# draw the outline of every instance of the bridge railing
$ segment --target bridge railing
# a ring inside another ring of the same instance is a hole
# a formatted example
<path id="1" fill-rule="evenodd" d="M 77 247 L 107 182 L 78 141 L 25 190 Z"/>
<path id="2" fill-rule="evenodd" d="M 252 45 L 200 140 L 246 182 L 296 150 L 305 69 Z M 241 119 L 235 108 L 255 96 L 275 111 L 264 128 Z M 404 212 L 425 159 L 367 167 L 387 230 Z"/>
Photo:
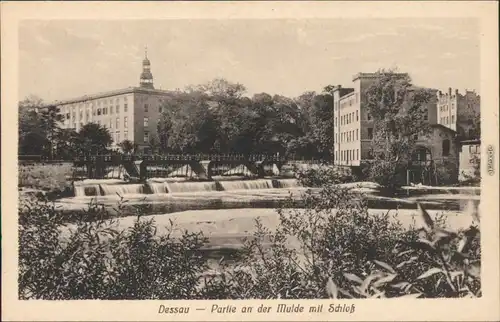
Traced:
<path id="1" fill-rule="evenodd" d="M 209 160 L 212 161 L 248 161 L 252 162 L 261 161 L 285 162 L 291 160 L 295 160 L 295 158 L 288 156 L 257 154 L 252 154 L 248 155 L 242 154 L 166 154 L 162 155 L 103 155 L 81 156 L 74 159 L 75 162 L 93 162 L 100 161 L 107 162 L 134 161 L 197 161 Z"/>

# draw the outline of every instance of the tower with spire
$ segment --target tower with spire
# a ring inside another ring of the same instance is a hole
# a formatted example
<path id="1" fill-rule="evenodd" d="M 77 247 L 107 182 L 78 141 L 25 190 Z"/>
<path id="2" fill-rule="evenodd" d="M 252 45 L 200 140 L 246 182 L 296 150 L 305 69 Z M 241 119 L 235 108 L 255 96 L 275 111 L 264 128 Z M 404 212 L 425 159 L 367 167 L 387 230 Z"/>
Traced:
<path id="1" fill-rule="evenodd" d="M 140 86 L 141 88 L 145 88 L 154 89 L 153 81 L 153 77 L 151 71 L 151 64 L 147 56 L 147 47 L 145 47 L 145 57 L 142 64 L 143 68 L 142 72 L 140 76 Z"/>

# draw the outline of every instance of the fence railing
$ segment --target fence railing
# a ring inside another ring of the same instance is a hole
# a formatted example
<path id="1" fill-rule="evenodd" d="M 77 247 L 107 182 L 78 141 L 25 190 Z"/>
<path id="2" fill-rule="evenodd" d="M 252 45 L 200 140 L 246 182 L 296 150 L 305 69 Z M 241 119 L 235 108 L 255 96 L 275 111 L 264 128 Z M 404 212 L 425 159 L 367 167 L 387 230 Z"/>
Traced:
<path id="1" fill-rule="evenodd" d="M 277 162 L 302 162 L 306 161 L 310 163 L 329 163 L 332 161 L 323 159 L 302 157 L 294 155 L 262 154 L 233 154 L 229 153 L 225 154 L 178 154 L 170 153 L 168 154 L 142 155 L 117 154 L 95 155 L 78 156 L 73 158 L 68 158 L 55 160 L 37 155 L 18 155 L 18 160 L 22 162 L 40 162 L 47 163 L 70 162 L 95 162 L 99 161 L 103 162 L 142 161 L 221 161 L 245 161 L 256 162 L 260 161 Z"/>

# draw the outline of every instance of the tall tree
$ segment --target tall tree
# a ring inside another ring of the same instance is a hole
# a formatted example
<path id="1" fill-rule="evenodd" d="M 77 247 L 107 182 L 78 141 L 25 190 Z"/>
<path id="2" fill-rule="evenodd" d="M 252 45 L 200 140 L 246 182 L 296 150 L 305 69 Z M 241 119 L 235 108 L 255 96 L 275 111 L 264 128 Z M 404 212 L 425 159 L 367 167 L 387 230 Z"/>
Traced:
<path id="1" fill-rule="evenodd" d="M 75 157 L 78 151 L 78 147 L 76 145 L 78 142 L 78 134 L 75 130 L 71 129 L 61 129 L 57 132 L 54 145 L 55 149 L 55 154 L 57 159 L 64 159 L 66 160 Z"/>
<path id="2" fill-rule="evenodd" d="M 44 154 L 44 148 L 47 144 L 47 138 L 42 128 L 41 121 L 38 114 L 35 110 L 25 109 L 20 109 L 19 112 L 18 137 L 19 144 L 18 145 L 18 153 L 22 155 L 40 155 Z"/>
<path id="3" fill-rule="evenodd" d="M 212 151 L 217 135 L 217 130 L 215 121 L 205 94 L 198 92 L 191 92 L 189 93 L 178 93 L 165 101 L 162 109 L 164 112 L 158 126 L 159 141 L 164 150 L 193 153 Z"/>
<path id="4" fill-rule="evenodd" d="M 330 94 L 321 94 L 314 97 L 312 109 L 310 111 L 311 129 L 308 134 L 308 135 L 316 148 L 316 155 L 326 159 L 330 158 L 332 154 L 333 144 L 334 119 L 333 98 Z"/>
<path id="5" fill-rule="evenodd" d="M 392 186 L 400 184 L 398 180 L 410 161 L 413 154 L 418 137 L 429 133 L 429 122 L 425 120 L 426 106 L 432 95 L 429 91 L 412 86 L 410 77 L 406 74 L 401 74 L 390 71 L 380 71 L 375 80 L 366 91 L 366 98 L 367 109 L 374 121 L 374 128 L 372 144 L 373 154 L 376 160 L 370 170 L 371 178 L 386 186 Z"/>
<path id="6" fill-rule="evenodd" d="M 109 152 L 108 148 L 113 142 L 111 135 L 107 128 L 95 123 L 88 123 L 83 126 L 80 130 L 75 140 L 74 146 L 76 147 L 76 153 L 79 155 L 89 155 L 104 154 Z"/>
<path id="7" fill-rule="evenodd" d="M 19 153 L 24 154 L 40 154 L 46 157 L 53 158 L 55 146 L 60 129 L 60 125 L 63 118 L 59 113 L 59 109 L 55 106 L 46 106 L 41 99 L 35 96 L 30 96 L 19 103 L 19 124 L 18 128 L 19 136 Z"/>
<path id="8" fill-rule="evenodd" d="M 201 85 L 189 87 L 190 91 L 200 92 L 210 97 L 211 101 L 218 103 L 221 106 L 234 104 L 237 100 L 241 98 L 246 91 L 245 86 L 239 83 L 234 83 L 227 80 L 223 78 L 216 78 L 211 81 Z"/>

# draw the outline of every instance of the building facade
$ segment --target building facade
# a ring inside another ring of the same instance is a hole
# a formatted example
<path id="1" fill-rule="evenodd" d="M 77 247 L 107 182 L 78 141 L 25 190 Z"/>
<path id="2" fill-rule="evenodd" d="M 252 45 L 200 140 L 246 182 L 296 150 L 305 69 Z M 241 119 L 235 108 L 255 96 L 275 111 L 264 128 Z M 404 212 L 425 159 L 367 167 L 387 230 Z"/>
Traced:
<path id="1" fill-rule="evenodd" d="M 353 88 L 343 88 L 339 85 L 335 87 L 332 94 L 334 102 L 334 164 L 342 166 L 360 166 L 361 162 L 372 159 L 371 150 L 371 142 L 373 138 L 374 125 L 373 120 L 366 106 L 366 91 L 380 75 L 376 73 L 359 73 L 353 77 Z M 425 108 L 426 112 L 425 118 L 431 124 L 437 123 L 436 118 L 437 100 L 434 94 L 431 99 L 427 104 Z M 397 74 L 403 77 L 407 77 L 408 73 Z M 415 87 L 410 90 L 415 90 L 420 88 Z M 431 89 L 427 89 L 436 92 L 438 90 Z"/>
<path id="2" fill-rule="evenodd" d="M 459 163 L 460 166 L 459 171 L 459 181 L 466 181 L 476 177 L 480 176 L 479 162 L 480 158 L 480 148 L 481 144 L 480 140 L 469 140 L 460 142 Z"/>
<path id="3" fill-rule="evenodd" d="M 458 90 L 452 91 L 452 88 L 449 88 L 447 94 L 440 91 L 437 94 L 438 105 L 437 116 L 438 124 L 441 124 L 455 131 L 457 131 L 462 138 L 472 139 L 475 135 L 474 130 L 474 117 L 480 115 L 480 96 L 474 91 L 465 90 L 465 94 L 461 94 Z"/>
<path id="4" fill-rule="evenodd" d="M 460 145 L 457 139 L 457 133 L 453 130 L 440 124 L 431 124 L 429 133 L 420 136 L 415 143 L 416 148 L 412 157 L 412 163 L 409 169 L 412 174 L 409 178 L 411 183 L 418 183 L 434 185 L 455 183 L 458 181 L 459 169 L 459 161 Z"/>
<path id="5" fill-rule="evenodd" d="M 154 88 L 151 64 L 146 54 L 142 64 L 143 69 L 140 78 L 139 87 L 133 87 L 89 95 L 63 101 L 56 101 L 53 105 L 57 106 L 64 117 L 62 128 L 71 129 L 78 131 L 87 123 L 96 123 L 107 128 L 113 138 L 113 148 L 126 139 L 138 144 L 140 150 L 147 152 L 149 148 L 150 138 L 157 135 L 157 123 L 161 116 L 163 101 L 171 96 L 171 92 Z"/>

